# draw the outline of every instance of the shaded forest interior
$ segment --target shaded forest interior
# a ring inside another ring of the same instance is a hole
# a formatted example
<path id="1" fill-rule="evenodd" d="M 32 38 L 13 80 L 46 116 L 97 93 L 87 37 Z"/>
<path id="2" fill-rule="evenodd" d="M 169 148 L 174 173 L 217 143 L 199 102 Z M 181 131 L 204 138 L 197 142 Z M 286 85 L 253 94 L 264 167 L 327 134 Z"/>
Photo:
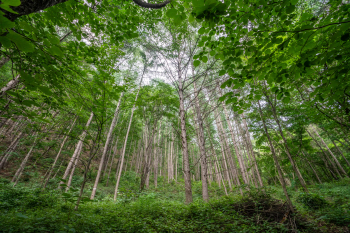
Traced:
<path id="1" fill-rule="evenodd" d="M 0 0 L 0 232 L 350 232 L 350 63 L 350 2 L 343 0 L 326 1 L 320 0 L 172 0 L 168 1 L 118 0 L 50 0 L 40 1 Z"/>

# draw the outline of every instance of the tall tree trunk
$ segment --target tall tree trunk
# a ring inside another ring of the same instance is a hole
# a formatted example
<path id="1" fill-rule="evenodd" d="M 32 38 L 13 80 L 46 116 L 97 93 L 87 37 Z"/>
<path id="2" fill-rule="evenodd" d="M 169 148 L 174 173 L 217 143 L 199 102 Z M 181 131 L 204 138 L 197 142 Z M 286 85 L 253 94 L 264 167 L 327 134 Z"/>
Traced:
<path id="1" fill-rule="evenodd" d="M 79 116 L 76 116 L 67 134 L 64 138 L 62 142 L 59 150 L 51 167 L 49 170 L 47 177 L 47 179 L 45 179 L 45 182 L 43 188 L 44 190 L 46 187 L 48 182 L 49 182 L 51 175 L 52 172 L 60 156 L 66 142 L 68 138 L 68 136 L 73 128 L 78 117 Z"/>
<path id="2" fill-rule="evenodd" d="M 316 129 L 312 126 L 311 127 L 315 133 L 320 139 L 324 146 L 325 146 L 329 153 L 332 157 L 336 163 L 340 170 L 344 175 L 344 176 L 348 177 L 348 176 L 344 169 L 341 165 L 336 157 L 333 153 L 329 148 L 328 146 L 323 139 L 318 133 Z"/>
<path id="3" fill-rule="evenodd" d="M 221 134 L 222 141 L 223 147 L 225 151 L 226 157 L 227 159 L 223 161 L 228 161 L 229 165 L 230 163 L 230 168 L 229 170 L 231 171 L 232 177 L 236 184 L 236 185 L 240 186 L 241 184 L 239 177 L 239 173 L 240 171 L 237 167 L 236 162 L 235 162 L 231 153 L 231 150 L 229 146 L 228 141 L 225 134 L 220 116 L 217 111 L 217 108 L 215 111 L 216 117 L 216 121 L 219 134 Z M 240 192 L 242 196 L 243 194 L 242 189 L 240 187 Z"/>
<path id="4" fill-rule="evenodd" d="M 134 104 L 131 111 L 131 114 L 128 126 L 127 132 L 125 138 L 123 147 L 121 156 L 120 157 L 120 166 L 117 178 L 115 190 L 114 195 L 114 201 L 116 201 L 118 192 L 119 184 L 122 171 L 124 160 L 126 148 L 128 138 L 132 122 L 135 109 L 136 102 L 138 98 L 138 97 L 141 87 L 143 76 L 143 74 L 140 82 L 138 91 L 135 98 Z"/>
<path id="5" fill-rule="evenodd" d="M 110 164 L 110 166 L 108 174 L 106 183 L 106 187 L 107 187 L 109 182 L 111 170 L 112 170 L 114 160 L 116 153 L 117 155 L 118 147 L 118 141 L 119 137 L 118 135 L 115 143 L 113 154 L 112 157 Z"/>
<path id="6" fill-rule="evenodd" d="M 322 182 L 316 171 L 310 162 L 307 158 L 307 157 L 303 151 L 301 149 L 302 154 L 304 155 L 305 159 L 309 165 L 317 179 L 320 184 L 322 184 Z"/>
<path id="7" fill-rule="evenodd" d="M 119 99 L 117 106 L 115 110 L 113 118 L 110 126 L 105 144 L 102 155 L 98 170 L 94 185 L 92 191 L 90 199 L 93 200 L 95 196 L 97 188 L 100 178 L 103 168 L 103 166 L 105 162 L 105 158 L 107 153 L 107 149 L 110 143 L 113 131 L 117 122 L 121 101 L 123 97 L 124 93 L 122 92 Z"/>
<path id="8" fill-rule="evenodd" d="M 17 136 L 15 140 L 12 141 L 12 142 L 5 152 L 5 153 L 1 160 L 0 165 L 0 170 L 3 169 L 8 160 L 16 148 L 23 134 L 23 132 L 20 132 Z"/>
<path id="9" fill-rule="evenodd" d="M 285 182 L 283 176 L 281 168 L 277 157 L 275 151 L 272 141 L 268 132 L 265 120 L 263 116 L 260 104 L 260 102 L 258 99 L 258 104 L 260 117 L 262 121 L 265 133 L 265 134 L 267 137 L 269 143 L 270 149 L 271 150 L 278 174 L 279 179 L 283 189 L 289 208 L 291 212 L 294 212 L 294 208 L 291 201 L 287 191 Z"/>
<path id="10" fill-rule="evenodd" d="M 190 169 L 187 138 L 186 125 L 186 118 L 184 102 L 184 98 L 183 81 L 181 77 L 181 74 L 179 74 L 178 78 L 178 82 L 179 104 L 180 102 L 179 109 L 180 123 L 181 135 L 181 139 L 183 158 L 183 168 L 185 184 L 185 189 L 186 203 L 191 203 L 193 199 L 192 198 L 191 176 Z"/>
<path id="11" fill-rule="evenodd" d="M 16 185 L 22 174 L 26 164 L 28 160 L 31 155 L 33 150 L 37 143 L 38 136 L 38 132 L 36 132 L 34 138 L 35 136 L 34 142 L 32 146 L 23 160 L 20 166 L 13 177 L 12 182 L 14 182 L 13 187 L 16 186 Z"/>
<path id="12" fill-rule="evenodd" d="M 247 177 L 245 165 L 243 161 L 242 155 L 240 154 L 236 139 L 235 139 L 233 127 L 232 128 L 231 122 L 229 118 L 225 103 L 223 101 L 222 106 L 223 104 L 224 113 L 231 137 L 232 142 L 234 146 L 235 152 L 236 155 L 238 160 L 240 172 L 242 175 L 243 180 L 245 184 L 248 184 L 248 179 Z M 222 95 L 221 89 L 219 87 L 220 94 Z"/>
<path id="13" fill-rule="evenodd" d="M 208 185 L 207 162 L 205 145 L 204 130 L 203 121 L 198 98 L 199 92 L 196 87 L 196 82 L 193 83 L 194 87 L 194 91 L 196 96 L 195 101 L 195 106 L 197 118 L 198 132 L 198 141 L 200 153 L 201 172 L 202 190 L 202 197 L 205 202 L 209 201 Z"/>
<path id="14" fill-rule="evenodd" d="M 284 135 L 279 119 L 277 115 L 275 106 L 272 103 L 269 96 L 265 93 L 264 93 L 271 108 L 273 117 L 277 124 L 278 128 L 278 130 L 281 136 L 286 150 L 285 150 L 293 169 L 299 180 L 305 192 L 308 192 L 308 190 L 306 186 L 306 184 L 297 166 L 290 153 L 290 150 L 286 139 L 284 136 Z"/>
<path id="15" fill-rule="evenodd" d="M 247 124 L 245 118 L 244 114 L 242 114 L 242 119 L 244 127 L 244 130 L 246 134 L 246 141 L 247 139 L 249 149 L 251 153 L 251 155 L 253 159 L 254 166 L 258 179 L 261 188 L 262 186 L 263 188 L 263 183 L 256 159 L 253 149 L 253 146 L 251 141 L 249 132 Z"/>
<path id="16" fill-rule="evenodd" d="M 65 180 L 69 174 L 70 171 L 72 167 L 74 162 L 75 162 L 77 155 L 78 157 L 78 152 L 79 152 L 87 133 L 87 131 L 92 120 L 94 115 L 92 111 L 90 115 L 90 116 L 82 133 L 79 138 L 79 140 L 76 146 L 76 148 L 70 160 L 63 176 L 62 179 Z M 63 182 L 61 181 L 58 187 L 60 189 Z"/>
<path id="17" fill-rule="evenodd" d="M 342 157 L 347 164 L 348 166 L 349 169 L 350 167 L 350 163 L 346 158 L 340 149 L 332 139 L 333 146 L 334 145 L 335 146 Z"/>
<path id="18" fill-rule="evenodd" d="M 329 158 L 328 157 L 328 156 L 322 148 L 318 141 L 312 136 L 311 131 L 310 133 L 307 129 L 306 131 L 309 135 L 314 141 L 318 147 L 319 147 L 322 152 L 324 156 L 324 159 L 322 159 L 324 162 L 327 168 L 331 174 L 334 178 L 335 179 L 337 179 L 337 177 L 333 172 L 328 165 L 328 161 L 329 161 L 333 169 L 338 175 L 340 177 L 342 177 L 339 171 L 332 160 Z"/>
<path id="19" fill-rule="evenodd" d="M 77 155 L 75 159 L 72 167 L 70 173 L 67 184 L 66 191 L 66 193 L 69 189 L 71 185 L 75 170 L 79 161 L 79 158 L 81 154 L 83 146 L 83 144 L 80 144 L 80 147 L 78 153 L 77 151 Z"/>

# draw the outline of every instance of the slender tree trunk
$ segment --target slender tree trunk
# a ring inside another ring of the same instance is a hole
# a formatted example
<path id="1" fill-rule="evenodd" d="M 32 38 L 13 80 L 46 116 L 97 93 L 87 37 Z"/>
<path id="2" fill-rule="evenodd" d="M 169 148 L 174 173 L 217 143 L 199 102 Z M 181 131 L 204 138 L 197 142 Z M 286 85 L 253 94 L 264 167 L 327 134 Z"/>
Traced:
<path id="1" fill-rule="evenodd" d="M 218 175 L 218 177 L 217 177 L 219 185 L 220 185 L 220 181 L 222 182 L 224 187 L 225 193 L 227 195 L 228 195 L 225 183 L 223 178 L 222 175 L 219 164 L 218 157 L 215 150 L 210 136 L 209 137 L 209 138 L 211 149 L 215 157 L 216 162 L 214 163 L 215 165 L 215 170 Z M 208 124 L 207 127 L 208 130 L 206 131 L 210 132 L 209 129 Z M 230 181 L 231 180 L 228 180 L 229 184 L 231 184 Z M 209 133 L 208 135 L 210 135 Z M 228 176 L 228 173 L 227 174 Z"/>
<path id="2" fill-rule="evenodd" d="M 102 155 L 98 170 L 94 185 L 92 191 L 90 199 L 93 200 L 95 196 L 97 188 L 100 178 L 103 168 L 103 166 L 105 162 L 105 158 L 107 153 L 107 149 L 110 143 L 113 131 L 117 122 L 118 114 L 119 114 L 119 110 L 122 98 L 123 98 L 124 93 L 121 93 L 116 109 L 114 113 L 114 118 L 113 116 L 112 122 L 110 126 L 105 144 Z"/>
<path id="3" fill-rule="evenodd" d="M 329 161 L 333 169 L 338 175 L 340 177 L 342 177 L 339 171 L 331 159 L 329 159 L 327 155 L 323 149 L 322 148 L 318 141 L 316 140 L 308 130 L 305 131 L 309 134 L 309 135 L 314 141 L 318 147 L 319 147 L 322 152 L 324 156 L 324 159 L 323 160 L 327 168 L 331 173 L 335 180 L 336 178 L 337 180 L 337 177 L 332 171 L 328 165 L 328 162 L 326 161 Z"/>
<path id="4" fill-rule="evenodd" d="M 198 98 L 199 92 L 196 87 L 196 83 L 195 82 L 193 83 L 194 87 L 194 91 L 196 96 L 195 101 L 195 106 L 197 118 L 198 132 L 198 141 L 200 153 L 201 172 L 202 190 L 202 198 L 206 203 L 209 199 L 208 185 L 207 162 L 205 145 L 204 130 L 203 121 Z"/>
<path id="5" fill-rule="evenodd" d="M 73 164 L 77 157 L 79 152 L 87 133 L 87 131 L 92 120 L 94 115 L 93 112 L 91 112 L 90 117 L 87 122 L 85 128 L 79 138 L 80 138 L 76 146 L 76 148 L 70 160 L 63 176 L 62 179 L 65 180 L 69 174 L 70 171 L 73 165 Z M 60 189 L 61 188 L 61 184 L 63 184 L 62 180 L 58 188 Z"/>
<path id="6" fill-rule="evenodd" d="M 117 137 L 113 153 L 112 158 L 110 164 L 109 170 L 106 183 L 106 187 L 107 187 L 109 182 L 111 170 L 112 170 L 114 160 L 116 153 L 117 155 L 118 148 L 117 150 L 118 146 L 118 142 L 119 136 L 117 136 Z"/>
<path id="7" fill-rule="evenodd" d="M 278 174 L 279 179 L 283 189 L 289 208 L 291 212 L 294 212 L 294 208 L 291 201 L 287 191 L 285 182 L 283 176 L 281 168 L 275 152 L 274 145 L 273 147 L 272 141 L 268 132 L 264 117 L 263 117 L 261 108 L 259 99 L 258 101 L 259 113 L 262 121 L 265 133 L 267 137 L 269 143 L 270 149 L 271 150 Z"/>
<path id="8" fill-rule="evenodd" d="M 255 170 L 257 175 L 260 186 L 261 187 L 263 187 L 263 183 L 256 159 L 253 149 L 253 146 L 251 141 L 249 132 L 247 124 L 245 118 L 244 114 L 242 114 L 242 119 L 244 127 L 244 128 L 246 135 L 246 139 L 248 143 L 249 150 L 250 150 L 254 165 Z"/>
<path id="9" fill-rule="evenodd" d="M 222 106 L 223 104 L 224 113 L 231 137 L 232 142 L 234 146 L 236 156 L 237 156 L 238 161 L 240 169 L 240 172 L 242 175 L 243 180 L 245 184 L 248 184 L 248 179 L 247 177 L 245 165 L 243 161 L 242 155 L 240 154 L 236 139 L 235 138 L 233 128 L 231 124 L 231 122 L 229 118 L 225 103 L 223 102 Z M 220 92 L 221 94 L 221 91 Z"/>
<path id="10" fill-rule="evenodd" d="M 308 163 L 313 172 L 317 179 L 320 184 L 322 184 L 322 182 L 316 171 L 312 165 L 307 158 L 307 157 L 303 151 L 301 149 L 302 154 L 304 155 L 305 159 Z"/>
<path id="11" fill-rule="evenodd" d="M 15 140 L 13 140 L 9 147 L 7 149 L 4 155 L 1 160 L 0 165 L 0 170 L 3 169 L 8 160 L 16 148 L 20 140 L 23 133 L 24 132 L 20 132 L 17 136 Z"/>
<path id="12" fill-rule="evenodd" d="M 66 190 L 66 192 L 68 191 L 71 185 L 75 170 L 79 161 L 79 158 L 82 152 L 83 144 L 80 144 L 80 147 L 78 153 L 77 151 L 77 155 L 74 161 L 74 164 L 71 169 L 69 178 L 68 179 Z"/>
<path id="13" fill-rule="evenodd" d="M 184 103 L 184 97 L 183 82 L 181 76 L 181 74 L 179 74 L 178 82 L 179 90 L 178 89 L 179 97 L 179 104 L 180 102 L 179 109 L 180 123 L 181 135 L 181 139 L 183 158 L 184 168 L 183 166 L 185 185 L 185 189 L 186 203 L 191 203 L 193 199 L 192 198 L 191 177 L 189 160 L 188 147 L 187 139 L 186 124 L 185 108 Z"/>
<path id="14" fill-rule="evenodd" d="M 223 127 L 222 122 L 218 113 L 216 109 L 215 111 L 216 115 L 216 120 L 218 127 L 218 132 L 220 132 L 221 131 L 223 147 L 224 148 L 227 160 L 230 165 L 231 169 L 230 170 L 232 175 L 233 181 L 234 179 L 236 183 L 239 187 L 241 184 L 241 183 L 238 175 L 240 170 L 237 167 L 236 162 L 235 162 L 231 153 L 231 152 Z M 243 192 L 241 188 L 240 187 L 240 192 L 242 196 L 243 194 Z"/>
<path id="15" fill-rule="evenodd" d="M 133 116 L 135 109 L 136 102 L 141 88 L 142 78 L 141 79 L 138 91 L 136 95 L 134 104 L 131 111 L 131 114 L 127 131 L 125 138 L 125 139 L 121 156 L 120 161 L 120 166 L 117 178 L 115 190 L 114 195 L 114 201 L 116 201 L 118 192 L 119 184 L 122 171 L 124 160 L 126 148 L 128 137 L 130 130 L 133 118 Z"/>
<path id="16" fill-rule="evenodd" d="M 33 150 L 37 143 L 38 136 L 38 132 L 36 132 L 34 142 L 32 146 L 27 154 L 23 160 L 20 166 L 16 172 L 12 180 L 13 183 L 14 181 L 13 187 L 17 185 L 17 183 L 20 178 L 22 174 L 26 164 L 28 160 L 31 155 Z"/>
<path id="17" fill-rule="evenodd" d="M 344 160 L 347 164 L 348 166 L 349 169 L 350 167 L 350 163 L 346 158 L 340 149 L 332 139 L 333 146 L 334 145 L 335 146 Z"/>
<path id="18" fill-rule="evenodd" d="M 336 157 L 333 153 L 329 148 L 328 146 L 323 139 L 318 133 L 316 129 L 312 126 L 311 127 L 315 133 L 320 139 L 324 146 L 325 146 L 329 153 L 333 158 L 340 170 L 344 175 L 344 176 L 348 177 L 348 176 L 344 169 L 341 165 Z"/>
<path id="19" fill-rule="evenodd" d="M 44 190 L 46 187 L 48 182 L 49 182 L 51 175 L 52 172 L 60 156 L 66 142 L 68 138 L 68 136 L 73 128 L 78 117 L 79 116 L 76 116 L 67 134 L 64 138 L 62 142 L 59 150 L 51 167 L 49 170 L 47 178 L 45 181 L 43 188 Z"/>
<path id="20" fill-rule="evenodd" d="M 281 136 L 286 150 L 285 150 L 287 155 L 289 159 L 293 169 L 297 176 L 305 192 L 308 192 L 305 181 L 302 176 L 297 166 L 290 153 L 290 150 L 286 139 L 284 136 L 284 134 L 282 128 L 280 124 L 279 118 L 277 116 L 276 109 L 274 105 L 272 103 L 269 96 L 265 93 L 265 95 L 270 106 L 273 114 L 272 114 L 277 124 L 278 128 L 278 130 Z"/>

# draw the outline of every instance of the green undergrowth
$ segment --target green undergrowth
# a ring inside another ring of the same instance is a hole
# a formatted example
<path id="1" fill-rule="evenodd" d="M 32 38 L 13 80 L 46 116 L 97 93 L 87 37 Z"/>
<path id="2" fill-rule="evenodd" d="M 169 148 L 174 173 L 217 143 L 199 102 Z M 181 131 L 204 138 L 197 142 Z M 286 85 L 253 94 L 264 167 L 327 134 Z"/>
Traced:
<path id="1" fill-rule="evenodd" d="M 350 178 L 346 178 L 339 181 L 331 183 L 326 183 L 308 186 L 309 193 L 304 192 L 301 188 L 297 189 L 292 187 L 288 187 L 288 192 L 293 202 L 293 203 L 301 214 L 311 216 L 316 219 L 320 220 L 340 226 L 350 226 Z M 274 187 L 270 187 L 274 197 L 280 199 L 284 199 L 284 195 L 282 189 Z"/>
<path id="2" fill-rule="evenodd" d="M 349 205 L 348 180 L 343 180 L 337 183 L 320 185 L 309 187 L 310 194 L 306 194 L 298 190 L 289 190 L 293 202 L 298 210 L 298 214 L 290 213 L 283 198 L 278 197 L 281 189 L 274 187 L 267 187 L 263 190 L 250 189 L 245 191 L 243 196 L 232 194 L 227 197 L 213 183 L 211 189 L 211 199 L 209 203 L 202 202 L 200 198 L 200 182 L 194 182 L 193 187 L 194 203 L 185 205 L 181 182 L 173 182 L 169 183 L 160 181 L 157 188 L 151 186 L 147 191 L 139 192 L 137 184 L 130 182 L 136 177 L 126 176 L 123 181 L 130 181 L 121 187 L 117 202 L 113 201 L 111 194 L 112 188 L 101 183 L 99 188 L 99 192 L 95 201 L 85 201 L 80 205 L 78 211 L 74 210 L 75 196 L 77 189 L 73 188 L 68 194 L 63 194 L 55 188 L 58 184 L 50 184 L 48 189 L 44 191 L 40 189 L 40 185 L 20 183 L 15 189 L 5 180 L 0 181 L 0 219 L 1 225 L 0 232 L 346 232 L 347 217 L 349 214 L 346 209 Z M 89 196 L 89 183 L 85 197 Z"/>

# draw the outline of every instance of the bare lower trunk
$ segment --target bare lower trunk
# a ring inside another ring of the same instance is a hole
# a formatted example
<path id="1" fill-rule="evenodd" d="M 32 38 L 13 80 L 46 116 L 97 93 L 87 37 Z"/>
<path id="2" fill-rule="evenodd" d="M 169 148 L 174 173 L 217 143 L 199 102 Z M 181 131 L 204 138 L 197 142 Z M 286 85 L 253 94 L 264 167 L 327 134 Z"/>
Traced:
<path id="1" fill-rule="evenodd" d="M 117 137 L 113 153 L 111 161 L 109 170 L 106 183 L 106 185 L 107 187 L 109 182 L 110 176 L 110 175 L 112 168 L 115 156 L 117 153 L 118 140 L 119 136 L 117 136 Z"/>
<path id="2" fill-rule="evenodd" d="M 245 184 L 248 184 L 248 179 L 247 177 L 245 165 L 241 154 L 239 151 L 236 139 L 234 133 L 233 128 L 231 124 L 231 122 L 229 118 L 225 103 L 223 101 L 223 107 L 226 120 L 226 121 L 228 125 L 231 137 L 232 142 L 234 146 L 236 156 L 237 156 L 238 161 L 243 180 Z"/>
<path id="3" fill-rule="evenodd" d="M 265 95 L 270 106 L 273 114 L 273 116 L 277 124 L 278 128 L 278 130 L 281 136 L 286 150 L 285 150 L 293 169 L 297 176 L 305 192 L 308 192 L 308 190 L 306 186 L 306 184 L 297 166 L 290 153 L 290 150 L 287 141 L 284 136 L 284 135 L 279 119 L 277 115 L 275 106 L 272 103 L 269 96 L 265 94 Z"/>
<path id="4" fill-rule="evenodd" d="M 79 152 L 87 133 L 87 129 L 88 129 L 94 115 L 93 112 L 91 112 L 90 117 L 87 122 L 84 130 L 80 136 L 80 138 L 76 146 L 76 148 L 69 162 L 64 174 L 62 178 L 64 180 L 67 178 L 70 171 L 78 155 L 78 151 Z M 57 187 L 60 189 L 61 187 L 60 185 L 64 183 L 62 182 L 59 183 L 61 184 Z"/>
<path id="5" fill-rule="evenodd" d="M 114 113 L 114 117 L 113 118 L 110 126 L 105 144 L 102 155 L 98 170 L 94 185 L 92 191 L 90 199 L 93 200 L 95 196 L 97 188 L 101 174 L 103 169 L 103 165 L 104 165 L 107 152 L 107 149 L 110 143 L 113 131 L 117 122 L 118 115 L 121 102 L 121 100 L 123 97 L 123 93 L 121 93 L 121 95 L 119 99 L 118 104 Z"/>
<path id="6" fill-rule="evenodd" d="M 270 149 L 271 150 L 278 174 L 280 182 L 282 186 L 289 208 L 292 211 L 290 212 L 294 212 L 294 208 L 291 201 L 287 191 L 285 182 L 283 176 L 281 168 L 277 157 L 275 151 L 272 141 L 268 132 L 264 117 L 263 117 L 261 108 L 259 99 L 258 101 L 259 113 L 262 121 L 265 133 L 265 134 L 267 137 L 269 143 Z"/>
<path id="7" fill-rule="evenodd" d="M 316 140 L 308 130 L 305 131 L 309 134 L 309 135 L 314 141 L 318 147 L 319 147 L 322 152 L 324 156 L 325 157 L 321 160 L 323 160 L 329 172 L 330 172 L 334 179 L 337 179 L 337 177 L 332 171 L 328 165 L 328 162 L 327 161 L 329 160 L 333 169 L 338 175 L 340 178 L 341 176 L 341 175 L 339 171 L 335 165 L 332 160 L 330 160 L 325 152 L 322 148 L 318 141 Z"/>
<path id="8" fill-rule="evenodd" d="M 192 201 L 191 176 L 189 162 L 188 146 L 187 142 L 186 123 L 184 100 L 183 85 L 181 77 L 179 75 L 179 100 L 180 104 L 179 109 L 180 122 L 181 136 L 181 140 L 183 156 L 183 168 L 185 184 L 185 189 L 186 203 L 191 203 Z"/>
<path id="9" fill-rule="evenodd" d="M 20 140 L 23 133 L 24 132 L 20 132 L 17 136 L 15 140 L 13 140 L 9 147 L 7 149 L 4 156 L 2 158 L 0 164 L 0 170 L 3 169 L 8 160 L 12 154 L 12 153 L 16 148 Z"/>
<path id="10" fill-rule="evenodd" d="M 75 159 L 72 167 L 70 173 L 67 184 L 66 191 L 66 193 L 69 189 L 71 185 L 75 170 L 79 161 L 79 158 L 82 151 L 83 144 L 80 144 L 80 147 L 78 153 L 77 151 L 77 155 Z"/>
<path id="11" fill-rule="evenodd" d="M 47 178 L 44 184 L 43 189 L 45 189 L 47 185 L 48 181 L 49 182 L 51 175 L 52 172 L 60 156 L 66 142 L 68 138 L 68 136 L 73 128 L 78 117 L 79 116 L 76 116 L 67 134 L 64 138 L 62 142 L 59 150 L 51 167 L 49 170 L 49 172 L 47 176 Z"/>
<path id="12" fill-rule="evenodd" d="M 208 187 L 207 162 L 205 144 L 204 133 L 204 129 L 202 116 L 199 104 L 198 97 L 199 92 L 198 92 L 196 87 L 196 83 L 194 81 L 194 90 L 196 95 L 195 104 L 196 113 L 197 117 L 198 133 L 198 141 L 200 152 L 201 171 L 202 191 L 202 196 L 204 201 L 207 202 L 209 199 Z"/>
<path id="13" fill-rule="evenodd" d="M 14 185 L 12 186 L 16 186 L 17 183 L 20 178 L 25 167 L 27 162 L 30 157 L 35 146 L 37 142 L 38 134 L 38 132 L 36 132 L 35 139 L 33 145 L 30 149 L 29 151 L 23 160 L 20 166 L 16 172 L 12 180 L 13 183 L 14 181 Z"/>
<path id="14" fill-rule="evenodd" d="M 308 163 L 313 172 L 317 179 L 320 184 L 322 184 L 322 182 L 313 166 L 312 165 L 307 158 L 307 157 L 303 151 L 301 151 L 305 158 L 305 159 Z"/>
<path id="15" fill-rule="evenodd" d="M 122 171 L 125 154 L 128 137 L 130 130 L 133 118 L 133 116 L 135 109 L 136 102 L 139 94 L 139 92 L 141 88 L 142 78 L 141 79 L 138 91 L 135 98 L 135 102 L 131 111 L 131 114 L 127 131 L 125 138 L 122 152 L 120 160 L 120 166 L 117 178 L 115 190 L 114 195 L 114 201 L 116 201 L 118 192 L 119 184 Z"/>
<path id="16" fill-rule="evenodd" d="M 335 146 L 342 157 L 347 164 L 348 166 L 349 169 L 350 167 L 350 163 L 346 158 L 340 149 L 332 139 L 333 146 L 334 145 Z"/>
<path id="17" fill-rule="evenodd" d="M 341 165 L 338 160 L 333 153 L 329 148 L 328 146 L 323 139 L 318 133 L 316 129 L 312 126 L 310 126 L 314 129 L 313 130 L 318 137 L 319 137 L 321 141 L 328 151 L 329 153 L 332 157 L 336 163 L 340 170 L 343 174 L 344 176 L 348 177 L 348 176 L 344 169 Z"/>

